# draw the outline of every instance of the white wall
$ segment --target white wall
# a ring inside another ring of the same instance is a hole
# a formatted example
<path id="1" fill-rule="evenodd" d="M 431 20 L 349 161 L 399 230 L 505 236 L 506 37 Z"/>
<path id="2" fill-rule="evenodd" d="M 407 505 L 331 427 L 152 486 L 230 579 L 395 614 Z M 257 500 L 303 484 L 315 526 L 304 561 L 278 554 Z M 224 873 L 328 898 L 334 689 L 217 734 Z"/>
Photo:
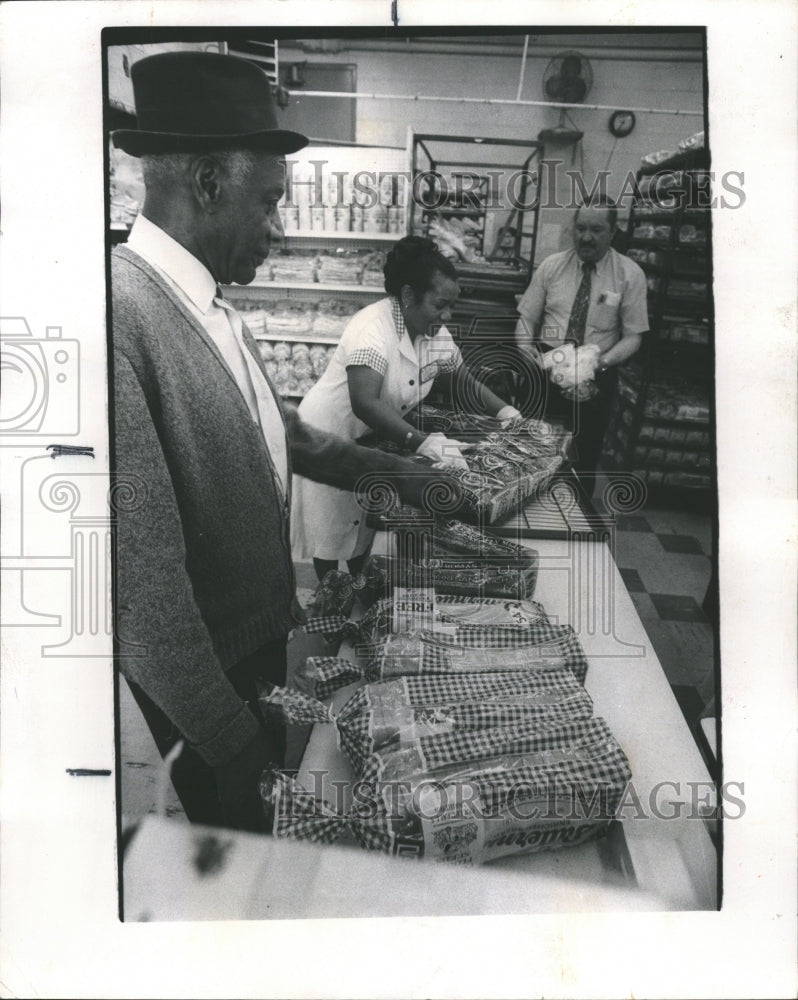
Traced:
<path id="1" fill-rule="evenodd" d="M 588 54 L 595 80 L 586 102 L 617 107 L 659 108 L 703 112 L 703 67 L 700 59 L 699 36 L 692 34 L 681 36 L 595 36 L 547 38 L 545 46 L 532 46 L 526 63 L 522 100 L 543 100 L 542 79 L 552 53 L 575 48 Z M 522 49 L 512 54 L 496 54 L 487 46 L 483 52 L 477 45 L 466 54 L 407 51 L 367 51 L 353 44 L 332 55 L 281 45 L 280 62 L 300 61 L 357 63 L 357 92 L 514 99 L 517 95 Z M 498 105 L 461 104 L 357 98 L 357 142 L 378 145 L 405 146 L 408 125 L 415 131 L 535 139 L 541 129 L 557 125 L 559 116 L 555 109 Z M 612 175 L 608 183 L 609 194 L 617 194 L 625 175 L 638 169 L 642 155 L 660 149 L 675 148 L 679 141 L 704 127 L 702 117 L 638 113 L 636 128 L 629 137 L 615 141 L 607 126 L 610 112 L 579 109 L 569 112 L 576 126 L 584 132 L 581 152 L 588 187 L 596 171 L 608 168 Z M 568 214 L 554 209 L 541 212 L 537 260 L 559 248 Z M 570 169 L 573 146 L 549 146 L 545 155 L 562 159 Z M 581 165 L 578 148 L 575 166 Z"/>

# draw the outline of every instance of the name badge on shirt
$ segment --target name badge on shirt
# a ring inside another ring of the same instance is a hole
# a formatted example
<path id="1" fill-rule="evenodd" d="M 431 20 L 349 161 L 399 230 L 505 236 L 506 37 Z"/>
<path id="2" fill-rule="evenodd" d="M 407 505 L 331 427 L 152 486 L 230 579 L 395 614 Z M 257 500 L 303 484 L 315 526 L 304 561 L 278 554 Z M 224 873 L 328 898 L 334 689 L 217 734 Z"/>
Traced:
<path id="1" fill-rule="evenodd" d="M 420 370 L 420 378 L 422 384 L 435 378 L 438 374 L 440 369 L 440 362 L 436 360 L 430 362 L 422 367 Z"/>

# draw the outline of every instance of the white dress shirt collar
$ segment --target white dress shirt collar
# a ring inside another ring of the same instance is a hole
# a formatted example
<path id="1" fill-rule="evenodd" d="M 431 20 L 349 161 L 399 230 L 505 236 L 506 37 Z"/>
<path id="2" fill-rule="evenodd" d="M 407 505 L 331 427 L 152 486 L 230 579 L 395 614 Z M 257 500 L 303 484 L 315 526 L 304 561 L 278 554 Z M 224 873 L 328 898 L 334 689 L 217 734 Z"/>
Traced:
<path id="1" fill-rule="evenodd" d="M 195 256 L 158 226 L 140 213 L 134 223 L 127 241 L 127 246 L 167 276 L 200 313 L 206 314 L 217 291 L 217 284 L 209 271 Z"/>

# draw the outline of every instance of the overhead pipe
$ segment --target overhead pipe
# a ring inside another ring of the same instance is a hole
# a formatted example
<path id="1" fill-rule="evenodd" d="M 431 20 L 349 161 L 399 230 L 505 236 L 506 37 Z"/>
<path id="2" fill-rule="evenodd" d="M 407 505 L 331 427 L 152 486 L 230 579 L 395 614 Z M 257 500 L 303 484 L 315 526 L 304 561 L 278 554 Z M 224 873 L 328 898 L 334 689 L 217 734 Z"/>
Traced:
<path id="1" fill-rule="evenodd" d="M 288 90 L 289 95 L 295 97 L 311 97 L 406 101 L 420 101 L 511 106 L 604 111 L 615 111 L 620 109 L 640 114 L 659 114 L 677 116 L 687 116 L 704 117 L 704 110 L 665 109 L 655 108 L 622 106 L 618 103 L 611 105 L 588 104 L 510 99 L 455 97 L 442 96 L 389 94 L 354 92 L 320 91 L 298 91 Z"/>
<path id="2" fill-rule="evenodd" d="M 318 57 L 334 57 L 346 52 L 398 52 L 405 55 L 446 54 L 475 55 L 473 46 L 456 42 L 437 40 L 433 42 L 417 38 L 409 48 L 405 42 L 362 39 L 347 39 L 338 49 L 320 48 L 299 39 L 291 40 L 296 44 L 284 43 L 287 50 L 301 49 Z M 679 49 L 639 45 L 632 49 L 617 47 L 597 47 L 589 45 L 579 45 L 578 49 L 583 55 L 593 61 L 698 62 L 704 61 L 702 48 Z M 486 38 L 480 40 L 480 52 L 481 56 L 517 57 L 520 48 L 506 43 L 492 43 Z M 569 42 L 557 42 L 546 45 L 533 42 L 527 49 L 528 58 L 551 59 L 568 47 Z"/>

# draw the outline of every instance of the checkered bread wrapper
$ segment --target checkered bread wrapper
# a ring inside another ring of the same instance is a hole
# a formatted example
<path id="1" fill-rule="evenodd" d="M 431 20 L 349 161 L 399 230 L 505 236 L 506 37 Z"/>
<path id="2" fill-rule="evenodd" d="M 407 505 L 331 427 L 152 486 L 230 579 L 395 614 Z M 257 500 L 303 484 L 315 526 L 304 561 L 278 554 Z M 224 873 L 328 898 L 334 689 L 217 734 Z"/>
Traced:
<path id="1" fill-rule="evenodd" d="M 353 808 L 346 816 L 336 812 L 329 804 L 315 800 L 290 777 L 273 771 L 261 781 L 261 793 L 276 835 L 332 843 L 348 828 L 363 847 L 392 854 L 463 864 L 481 864 L 506 856 L 578 845 L 605 833 L 619 806 L 631 773 L 625 756 L 603 719 L 585 719 L 525 733 L 521 729 L 490 730 L 491 747 L 486 753 L 483 733 L 464 738 L 455 751 L 461 760 L 430 768 L 414 746 L 380 754 L 370 772 L 376 776 L 360 782 L 353 792 Z"/>
<path id="2" fill-rule="evenodd" d="M 394 744 L 399 745 L 438 736 L 511 726 L 527 727 L 572 718 L 588 718 L 592 713 L 592 700 L 570 671 L 563 666 L 541 667 L 537 670 L 431 676 L 402 676 L 391 680 L 365 684 L 355 691 L 336 715 L 330 706 L 318 699 L 361 676 L 357 667 L 340 657 L 312 657 L 298 671 L 298 682 L 303 689 L 298 691 L 265 684 L 259 702 L 263 716 L 282 725 L 335 724 L 339 743 L 358 773 L 365 759 L 378 749 Z"/>
<path id="3" fill-rule="evenodd" d="M 391 577 L 399 586 L 416 588 L 432 586 L 437 595 L 486 596 L 505 597 L 518 600 L 531 599 L 534 594 L 537 578 L 537 559 L 527 560 L 525 565 L 509 564 L 505 561 L 497 565 L 485 560 L 462 555 L 424 557 L 412 563 L 405 563 L 399 560 L 385 560 Z"/>
<path id="4" fill-rule="evenodd" d="M 571 670 L 578 681 L 583 684 L 587 671 L 587 661 L 578 639 L 570 626 L 533 626 L 526 630 L 516 630 L 503 626 L 458 625 L 452 639 L 433 632 L 398 633 L 386 635 L 381 643 L 375 643 L 369 649 L 366 676 L 369 680 L 385 679 L 401 675 L 428 675 L 478 673 L 513 670 L 526 671 L 543 667 L 564 666 Z"/>
<path id="5" fill-rule="evenodd" d="M 552 667 L 526 672 L 429 676 L 403 676 L 392 680 L 366 684 L 355 692 L 336 716 L 340 746 L 348 756 L 356 773 L 360 773 L 369 755 L 383 748 L 411 744 L 423 747 L 436 738 L 468 739 L 473 732 L 517 726 L 524 730 L 565 720 L 587 718 L 592 714 L 592 700 L 566 667 Z"/>

